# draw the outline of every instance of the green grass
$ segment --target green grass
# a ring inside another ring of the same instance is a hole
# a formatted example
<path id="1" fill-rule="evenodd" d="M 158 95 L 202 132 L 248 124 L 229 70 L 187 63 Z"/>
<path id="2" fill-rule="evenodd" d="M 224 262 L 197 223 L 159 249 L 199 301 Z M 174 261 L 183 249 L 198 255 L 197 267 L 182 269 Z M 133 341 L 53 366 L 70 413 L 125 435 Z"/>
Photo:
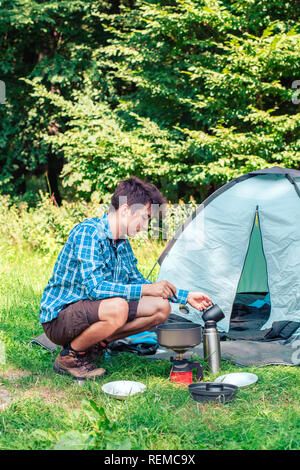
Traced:
<path id="1" fill-rule="evenodd" d="M 282 366 L 257 368 L 240 368 L 227 362 L 222 361 L 222 373 L 242 370 L 256 373 L 260 380 L 251 387 L 239 390 L 236 400 L 224 405 L 210 403 L 198 404 L 191 399 L 187 388 L 176 386 L 169 381 L 170 361 L 153 361 L 125 353 L 102 362 L 108 374 L 96 382 L 87 382 L 81 387 L 69 377 L 59 376 L 52 371 L 54 356 L 39 347 L 28 347 L 29 340 L 42 332 L 38 319 L 39 304 L 42 292 L 52 271 L 56 256 L 45 258 L 39 254 L 10 248 L 0 248 L 0 338 L 5 344 L 6 362 L 0 366 L 0 398 L 2 388 L 12 395 L 8 406 L 0 412 L 0 449 L 92 448 L 166 449 L 300 449 L 300 407 L 299 368 Z M 142 381 L 147 387 L 145 393 L 120 401 L 109 398 L 101 390 L 101 385 L 107 382 L 121 379 Z M 135 251 L 144 274 L 148 274 L 162 247 L 157 244 L 142 246 L 140 242 Z M 205 369 L 205 382 L 213 379 Z"/>

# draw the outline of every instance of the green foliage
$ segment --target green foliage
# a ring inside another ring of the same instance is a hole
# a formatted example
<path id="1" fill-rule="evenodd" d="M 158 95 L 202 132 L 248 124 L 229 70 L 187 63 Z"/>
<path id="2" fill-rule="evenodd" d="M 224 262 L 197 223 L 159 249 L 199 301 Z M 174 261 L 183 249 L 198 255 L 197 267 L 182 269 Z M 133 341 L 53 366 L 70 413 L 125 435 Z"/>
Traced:
<path id="1" fill-rule="evenodd" d="M 27 248 L 42 253 L 49 258 L 58 253 L 66 241 L 70 232 L 73 227 L 87 218 L 96 217 L 102 217 L 109 208 L 109 204 L 99 204 L 99 195 L 94 192 L 89 203 L 85 201 L 63 201 L 62 205 L 58 207 L 53 199 L 40 192 L 35 207 L 31 207 L 26 201 L 15 202 L 8 196 L 0 196 L 0 235 L 2 242 L 8 247 Z M 168 205 L 162 226 L 154 219 L 150 226 L 149 232 L 140 232 L 131 243 L 138 249 L 142 249 L 152 240 L 157 243 L 158 251 L 162 242 L 173 237 L 178 228 L 182 225 L 184 221 L 196 208 L 196 204 L 193 199 L 189 204 L 180 203 L 176 205 Z M 157 251 L 157 258 L 161 252 Z"/>
<path id="2" fill-rule="evenodd" d="M 103 407 L 99 407 L 94 400 L 83 400 L 83 412 L 89 421 L 90 432 L 81 432 L 76 430 L 72 430 L 65 432 L 63 431 L 56 433 L 52 430 L 45 431 L 37 429 L 32 432 L 31 436 L 34 442 L 55 450 L 78 450 L 83 449 L 87 450 L 100 449 L 126 450 L 131 449 L 131 443 L 129 438 L 126 438 L 121 441 L 117 440 L 115 432 L 118 424 L 114 421 L 111 422 L 107 416 Z"/>
<path id="3" fill-rule="evenodd" d="M 35 79 L 43 84 L 53 93 L 57 93 L 69 98 L 76 89 L 80 88 L 84 71 L 89 67 L 91 51 L 94 45 L 105 42 L 106 34 L 99 23 L 98 14 L 111 9 L 110 2 L 103 1 L 99 2 L 83 0 L 69 1 L 1 0 L 0 5 L 0 50 L 1 54 L 0 77 L 6 84 L 6 106 L 0 106 L 1 131 L 0 136 L 0 190 L 5 193 L 24 192 L 26 188 L 25 183 L 28 176 L 32 174 L 44 174 L 50 165 L 59 168 L 59 162 L 62 157 L 40 138 L 40 133 L 50 134 L 59 130 L 60 122 L 56 121 L 53 107 L 42 98 L 36 99 L 30 95 L 31 88 L 24 82 L 23 78 Z"/>
<path id="4" fill-rule="evenodd" d="M 107 208 L 105 205 L 99 205 L 97 199 L 92 198 L 92 200 L 88 205 L 85 201 L 76 203 L 64 201 L 61 208 L 54 204 L 52 199 L 41 193 L 36 208 L 29 207 L 27 203 L 22 201 L 18 204 L 13 204 L 8 196 L 1 196 L 0 213 L 0 234 L 2 239 L 8 245 L 12 245 L 21 247 L 26 246 L 31 249 L 50 255 L 57 252 L 66 241 L 69 233 L 74 226 L 86 218 L 93 217 L 102 216 Z"/>
<path id="5" fill-rule="evenodd" d="M 201 200 L 229 179 L 258 168 L 277 165 L 298 168 L 300 160 L 300 106 L 293 103 L 293 82 L 299 78 L 300 43 L 299 4 L 296 0 L 191 0 L 153 1 L 120 2 L 120 8 L 114 8 L 103 2 L 78 2 L 26 2 L 27 7 L 36 17 L 35 23 L 24 14 L 25 4 L 17 11 L 17 2 L 2 2 L 5 8 L 5 20 L 2 26 L 4 38 L 16 34 L 16 42 L 3 39 L 1 48 L 6 56 L 1 71 L 8 76 L 12 71 L 18 78 L 18 88 L 14 98 L 9 96 L 3 117 L 4 129 L 0 135 L 0 157 L 5 162 L 0 177 L 3 192 L 12 191 L 16 186 L 16 174 L 37 171 L 53 160 L 63 162 L 62 185 L 75 196 L 88 199 L 95 190 L 104 203 L 106 193 L 111 193 L 119 180 L 135 174 L 158 185 L 170 200 L 175 201 L 180 197 L 187 201 L 191 195 Z M 24 55 L 20 54 L 25 35 L 33 44 L 36 58 L 32 58 L 31 67 L 24 67 Z M 47 38 L 48 49 L 44 51 Z"/>
<path id="6" fill-rule="evenodd" d="M 243 2 L 235 2 L 233 8 L 219 1 L 178 1 L 167 7 L 138 1 L 139 9 L 128 13 L 126 25 L 120 33 L 120 17 L 115 19 L 115 38 L 108 47 L 101 48 L 112 71 L 116 91 L 119 79 L 127 85 L 122 102 L 115 107 L 132 128 L 133 124 L 130 120 L 135 114 L 156 123 L 160 128 L 168 131 L 167 139 L 175 144 L 176 151 L 169 152 L 163 160 L 167 175 L 175 182 L 185 181 L 186 186 L 214 182 L 220 184 L 237 175 L 264 166 L 279 164 L 283 166 L 298 166 L 300 157 L 299 138 L 299 111 L 292 101 L 291 83 L 298 75 L 300 35 L 297 23 L 296 4 L 290 5 L 292 11 L 288 12 L 284 7 L 285 17 L 278 19 L 271 10 L 274 2 L 251 2 L 251 17 L 247 7 L 244 13 Z M 269 14 L 269 24 L 258 23 L 257 18 L 261 17 L 262 5 L 265 14 Z M 251 34 L 253 20 L 256 25 L 255 35 Z M 122 41 L 122 49 L 117 48 Z"/>

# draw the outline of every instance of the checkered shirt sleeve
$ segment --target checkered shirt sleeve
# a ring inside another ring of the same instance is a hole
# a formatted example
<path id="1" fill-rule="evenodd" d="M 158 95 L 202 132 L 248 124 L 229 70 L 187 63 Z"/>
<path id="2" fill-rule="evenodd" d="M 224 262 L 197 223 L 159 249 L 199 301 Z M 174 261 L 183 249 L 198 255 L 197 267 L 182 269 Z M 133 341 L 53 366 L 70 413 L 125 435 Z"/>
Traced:
<path id="1" fill-rule="evenodd" d="M 142 288 L 142 283 L 134 284 L 124 284 L 105 280 L 105 273 L 107 269 L 104 262 L 105 250 L 105 246 L 103 256 L 99 248 L 99 244 L 101 247 L 101 241 L 96 237 L 94 233 L 85 228 L 75 235 L 74 253 L 79 263 L 82 280 L 88 298 L 92 300 L 98 300 L 117 296 L 125 299 L 128 301 L 138 300 L 141 298 Z"/>

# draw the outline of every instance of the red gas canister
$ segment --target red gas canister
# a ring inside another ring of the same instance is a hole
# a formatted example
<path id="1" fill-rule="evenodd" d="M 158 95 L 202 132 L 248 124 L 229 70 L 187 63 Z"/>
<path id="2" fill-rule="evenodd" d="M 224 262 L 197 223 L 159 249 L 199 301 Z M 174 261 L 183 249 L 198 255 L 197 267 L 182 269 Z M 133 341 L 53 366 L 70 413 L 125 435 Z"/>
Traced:
<path id="1" fill-rule="evenodd" d="M 189 361 L 185 359 L 175 359 L 171 356 L 172 368 L 170 374 L 170 380 L 173 382 L 186 385 L 193 383 L 193 369 L 196 368 L 197 372 L 197 381 L 203 380 L 203 373 L 202 366 L 199 362 L 195 361 Z"/>

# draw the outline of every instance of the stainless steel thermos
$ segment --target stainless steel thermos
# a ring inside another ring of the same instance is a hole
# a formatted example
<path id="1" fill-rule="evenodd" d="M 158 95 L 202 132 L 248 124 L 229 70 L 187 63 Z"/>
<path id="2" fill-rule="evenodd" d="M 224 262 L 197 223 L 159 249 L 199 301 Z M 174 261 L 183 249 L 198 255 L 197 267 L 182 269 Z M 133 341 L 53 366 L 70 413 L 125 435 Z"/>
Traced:
<path id="1" fill-rule="evenodd" d="M 216 326 L 216 322 L 212 320 L 208 320 L 205 324 L 203 335 L 204 358 L 207 362 L 210 369 L 213 373 L 217 373 L 221 367 L 221 355 L 219 334 Z"/>
<path id="2" fill-rule="evenodd" d="M 221 368 L 221 359 L 220 340 L 218 331 L 216 325 L 217 322 L 226 317 L 223 312 L 219 306 L 215 304 L 210 307 L 203 313 L 202 318 L 204 322 L 203 342 L 204 358 L 208 363 L 209 367 L 213 373 L 217 373 Z"/>
<path id="3" fill-rule="evenodd" d="M 222 310 L 217 304 L 213 304 L 213 305 L 205 310 L 202 316 L 204 322 L 203 341 L 203 346 L 204 358 L 207 362 L 210 369 L 213 373 L 217 373 L 221 368 L 221 355 L 220 340 L 219 335 L 216 324 L 225 317 L 225 316 Z M 180 309 L 181 313 L 189 313 L 189 309 L 185 306 L 180 305 Z M 187 310 L 183 310 L 184 307 Z"/>

